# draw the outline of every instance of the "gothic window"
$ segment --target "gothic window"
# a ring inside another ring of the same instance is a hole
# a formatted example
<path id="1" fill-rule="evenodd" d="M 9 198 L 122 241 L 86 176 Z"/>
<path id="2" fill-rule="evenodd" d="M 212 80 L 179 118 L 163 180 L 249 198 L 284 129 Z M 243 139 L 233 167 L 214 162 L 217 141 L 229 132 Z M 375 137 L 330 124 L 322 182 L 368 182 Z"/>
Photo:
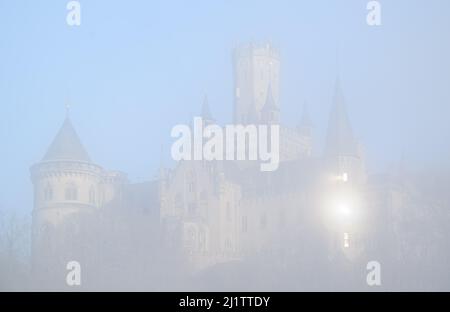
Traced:
<path id="1" fill-rule="evenodd" d="M 198 236 L 198 243 L 199 247 L 198 245 L 199 250 L 204 250 L 206 246 L 205 245 L 206 241 L 205 234 L 204 230 L 200 230 L 202 231 L 199 231 Z"/>
<path id="2" fill-rule="evenodd" d="M 232 248 L 232 246 L 230 238 L 227 238 L 225 242 L 225 249 L 226 251 L 230 251 Z"/>
<path id="3" fill-rule="evenodd" d="M 76 186 L 74 183 L 70 183 L 66 186 L 65 193 L 65 200 L 77 200 L 78 196 L 78 191 Z"/>
<path id="4" fill-rule="evenodd" d="M 89 203 L 94 204 L 95 204 L 96 199 L 95 196 L 95 190 L 93 186 L 92 185 L 89 191 Z"/>
<path id="5" fill-rule="evenodd" d="M 51 184 L 47 184 L 47 185 L 44 190 L 44 199 L 45 201 L 49 201 L 53 199 L 53 190 L 51 186 L 49 185 Z"/>
<path id="6" fill-rule="evenodd" d="M 189 182 L 188 185 L 188 191 L 192 193 L 193 191 L 194 193 L 194 183 L 193 182 Z"/>
<path id="7" fill-rule="evenodd" d="M 196 232 L 194 228 L 193 227 L 189 227 L 186 232 L 185 245 L 186 249 L 190 251 L 194 250 L 195 246 L 196 236 Z"/>
<path id="8" fill-rule="evenodd" d="M 349 239 L 349 233 L 344 233 L 344 248 L 348 248 L 350 246 Z"/>

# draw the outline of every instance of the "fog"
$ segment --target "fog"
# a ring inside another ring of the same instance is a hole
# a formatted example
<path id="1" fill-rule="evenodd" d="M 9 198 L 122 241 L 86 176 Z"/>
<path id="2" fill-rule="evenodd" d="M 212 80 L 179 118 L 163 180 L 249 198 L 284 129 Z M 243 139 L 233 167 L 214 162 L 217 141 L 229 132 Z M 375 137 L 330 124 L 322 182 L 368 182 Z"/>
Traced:
<path id="1" fill-rule="evenodd" d="M 450 183 L 450 88 L 449 1 L 332 1 L 132 1 L 60 1 L 46 4 L 23 1 L 2 1 L 0 5 L 0 126 L 2 177 L 0 181 L 0 291 L 389 291 L 449 291 Z"/>

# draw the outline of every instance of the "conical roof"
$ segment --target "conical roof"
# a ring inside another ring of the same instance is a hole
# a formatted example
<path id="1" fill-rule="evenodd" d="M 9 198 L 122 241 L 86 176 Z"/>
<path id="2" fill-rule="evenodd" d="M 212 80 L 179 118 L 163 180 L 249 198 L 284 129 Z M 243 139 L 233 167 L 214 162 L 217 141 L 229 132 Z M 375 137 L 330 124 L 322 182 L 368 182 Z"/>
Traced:
<path id="1" fill-rule="evenodd" d="M 83 146 L 68 116 L 48 149 L 42 161 L 72 160 L 90 162 L 90 158 Z"/>
<path id="2" fill-rule="evenodd" d="M 307 103 L 305 102 L 303 105 L 302 115 L 299 123 L 299 127 L 312 127 L 312 123 L 311 120 L 309 116 L 309 112 Z"/>
<path id="3" fill-rule="evenodd" d="M 204 100 L 202 106 L 202 118 L 207 121 L 214 121 L 214 120 L 210 111 L 208 98 L 205 94 Z"/>
<path id="4" fill-rule="evenodd" d="M 327 137 L 326 148 L 325 152 L 327 156 L 352 156 L 356 155 L 356 144 L 346 110 L 344 97 L 339 78 L 338 78 L 336 82 L 335 92 L 333 100 L 333 105 L 329 120 Z"/>

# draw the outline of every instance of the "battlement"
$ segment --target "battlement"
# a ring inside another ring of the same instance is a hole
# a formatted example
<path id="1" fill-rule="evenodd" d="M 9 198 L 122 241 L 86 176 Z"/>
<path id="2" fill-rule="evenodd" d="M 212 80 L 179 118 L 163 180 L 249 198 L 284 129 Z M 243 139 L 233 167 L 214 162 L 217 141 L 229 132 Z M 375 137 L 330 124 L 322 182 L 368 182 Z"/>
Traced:
<path id="1" fill-rule="evenodd" d="M 255 43 L 251 43 L 241 44 L 237 45 L 234 49 L 234 53 L 233 54 L 234 58 L 246 58 L 254 56 L 264 56 L 274 58 L 280 60 L 280 54 L 278 50 L 272 44 L 268 43 Z"/>

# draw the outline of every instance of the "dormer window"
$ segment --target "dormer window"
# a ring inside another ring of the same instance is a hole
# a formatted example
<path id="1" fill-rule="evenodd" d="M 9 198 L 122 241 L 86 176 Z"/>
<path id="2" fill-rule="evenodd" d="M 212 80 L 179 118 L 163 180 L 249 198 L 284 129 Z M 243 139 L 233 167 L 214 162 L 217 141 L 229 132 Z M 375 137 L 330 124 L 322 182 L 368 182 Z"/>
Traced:
<path id="1" fill-rule="evenodd" d="M 67 185 L 65 192 L 65 200 L 77 200 L 78 196 L 77 196 L 78 194 L 76 185 L 73 183 L 71 183 Z"/>
<path id="2" fill-rule="evenodd" d="M 95 194 L 95 190 L 93 186 L 92 186 L 89 191 L 89 203 L 94 204 L 95 204 L 95 199 L 96 201 Z"/>
<path id="3" fill-rule="evenodd" d="M 44 200 L 47 201 L 51 201 L 53 198 L 53 190 L 50 184 L 46 184 L 48 185 L 44 188 Z"/>

